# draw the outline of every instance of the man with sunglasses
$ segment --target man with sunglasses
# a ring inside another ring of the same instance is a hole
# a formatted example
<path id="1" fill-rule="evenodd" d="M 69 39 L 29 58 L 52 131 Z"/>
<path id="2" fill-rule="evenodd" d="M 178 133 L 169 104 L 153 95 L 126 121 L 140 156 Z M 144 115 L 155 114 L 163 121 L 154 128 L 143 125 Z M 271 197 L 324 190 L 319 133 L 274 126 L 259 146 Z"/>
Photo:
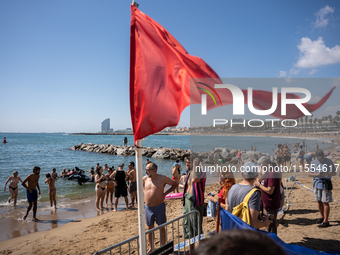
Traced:
<path id="1" fill-rule="evenodd" d="M 146 176 L 143 177 L 143 190 L 145 197 L 145 211 L 146 223 L 149 230 L 153 228 L 155 220 L 158 225 L 166 223 L 166 213 L 164 200 L 165 196 L 177 188 L 178 184 L 167 176 L 161 175 L 157 173 L 157 165 L 153 163 L 149 163 L 146 167 Z M 152 238 L 153 233 L 148 234 L 148 239 L 150 247 L 147 253 L 151 252 L 153 249 L 153 242 L 154 238 Z M 166 241 L 165 238 L 165 229 L 161 227 L 161 245 L 164 245 Z M 168 190 L 164 192 L 165 184 L 172 186 Z"/>

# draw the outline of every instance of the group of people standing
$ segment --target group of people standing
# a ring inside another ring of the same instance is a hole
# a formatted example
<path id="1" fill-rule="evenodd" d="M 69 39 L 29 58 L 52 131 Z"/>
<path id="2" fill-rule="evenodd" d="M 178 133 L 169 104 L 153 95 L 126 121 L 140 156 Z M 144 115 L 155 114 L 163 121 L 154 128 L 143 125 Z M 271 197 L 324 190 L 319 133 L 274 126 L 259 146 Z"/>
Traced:
<path id="1" fill-rule="evenodd" d="M 287 144 L 278 144 L 277 149 L 275 152 L 276 158 L 276 164 L 279 166 L 286 166 L 290 167 L 291 163 L 291 151 L 288 146 Z"/>
<path id="2" fill-rule="evenodd" d="M 134 162 L 130 162 L 128 166 L 128 171 L 124 171 L 124 163 L 118 166 L 117 170 L 113 169 L 115 167 L 107 168 L 107 174 L 103 173 L 104 169 L 98 163 L 95 170 L 95 175 L 94 180 L 96 184 L 95 191 L 96 189 L 96 202 L 95 202 L 97 210 L 99 211 L 104 209 L 104 200 L 106 195 L 106 209 L 108 206 L 108 201 L 110 197 L 111 207 L 113 209 L 113 193 L 115 198 L 114 205 L 114 211 L 117 211 L 118 201 L 120 197 L 124 198 L 127 210 L 129 208 L 128 203 L 128 190 L 131 196 L 131 208 L 137 207 L 137 192 L 136 173 L 135 166 Z M 107 164 L 103 167 L 106 168 Z"/>
<path id="3" fill-rule="evenodd" d="M 104 167 L 107 171 L 107 175 L 103 173 L 103 169 L 98 163 L 95 169 L 93 167 L 89 172 L 96 184 L 95 188 L 96 192 L 96 200 L 95 202 L 97 210 L 103 210 L 105 197 L 106 195 L 106 209 L 108 206 L 109 197 L 111 202 L 111 207 L 113 207 L 113 193 L 115 198 L 114 211 L 117 211 L 118 201 L 119 197 L 123 196 L 128 210 L 128 190 L 131 196 L 131 208 L 137 206 L 137 195 L 136 172 L 134 162 L 130 162 L 128 166 L 128 170 L 127 172 L 123 170 L 124 164 L 118 166 L 117 171 L 113 167 L 109 168 L 106 163 Z M 17 203 L 18 189 L 18 183 L 21 182 L 26 189 L 27 200 L 29 204 L 27 211 L 23 218 L 25 220 L 33 207 L 33 218 L 36 222 L 38 220 L 36 216 L 37 208 L 37 202 L 38 198 L 41 194 L 39 183 L 40 173 L 40 167 L 37 166 L 33 168 L 33 173 L 29 175 L 23 180 L 18 176 L 18 171 L 14 171 L 12 175 L 7 180 L 4 186 L 4 191 L 6 191 L 7 184 L 9 183 L 8 189 L 11 196 L 7 199 L 9 204 L 13 199 L 15 207 Z M 49 196 L 51 208 L 57 209 L 56 194 L 55 179 L 59 177 L 54 167 L 52 173 L 47 173 L 44 183 L 49 185 Z M 64 167 L 60 177 L 67 175 L 68 173 Z"/>

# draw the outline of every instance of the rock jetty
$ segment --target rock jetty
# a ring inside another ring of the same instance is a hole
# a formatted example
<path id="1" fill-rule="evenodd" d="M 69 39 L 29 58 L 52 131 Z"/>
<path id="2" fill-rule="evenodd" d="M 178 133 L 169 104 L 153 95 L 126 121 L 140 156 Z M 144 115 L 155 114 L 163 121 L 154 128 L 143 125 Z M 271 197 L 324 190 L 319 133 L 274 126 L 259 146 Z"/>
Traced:
<path id="1" fill-rule="evenodd" d="M 93 143 L 85 144 L 81 143 L 70 148 L 72 150 L 78 150 L 90 152 L 101 153 L 113 155 L 131 156 L 135 156 L 135 146 L 126 146 L 114 145 L 106 144 L 108 145 L 100 144 L 91 144 Z M 150 157 L 154 158 L 165 159 L 178 160 L 176 159 L 182 160 L 190 155 L 190 151 L 177 148 L 165 148 L 161 147 L 157 148 L 147 147 L 142 147 L 142 156 Z"/>
<path id="2" fill-rule="evenodd" d="M 239 150 L 235 149 L 230 150 L 227 148 L 215 148 L 214 150 L 207 152 L 202 152 L 200 153 L 182 149 L 178 148 L 165 148 L 161 147 L 157 148 L 147 147 L 142 147 L 142 155 L 148 157 L 160 159 L 183 160 L 187 157 L 191 155 L 192 158 L 199 157 L 203 160 L 204 163 L 212 164 L 217 163 L 227 162 L 231 164 L 237 164 L 238 160 L 237 154 Z M 85 144 L 81 143 L 70 148 L 72 150 L 76 150 L 114 155 L 131 156 L 135 156 L 135 147 L 133 146 L 108 145 L 100 144 L 91 144 L 93 143 Z M 266 155 L 258 151 L 242 151 L 242 162 L 253 161 L 257 161 L 261 156 Z"/>

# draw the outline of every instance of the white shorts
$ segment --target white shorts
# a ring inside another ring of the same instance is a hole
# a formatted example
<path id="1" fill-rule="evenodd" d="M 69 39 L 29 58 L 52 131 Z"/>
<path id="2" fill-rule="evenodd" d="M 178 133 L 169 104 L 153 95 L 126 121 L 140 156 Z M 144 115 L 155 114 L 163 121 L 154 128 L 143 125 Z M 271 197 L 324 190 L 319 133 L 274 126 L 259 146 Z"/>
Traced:
<path id="1" fill-rule="evenodd" d="M 329 203 L 333 201 L 332 196 L 332 191 L 330 190 L 326 190 L 318 189 L 314 188 L 314 194 L 316 201 L 320 201 L 325 203 Z"/>

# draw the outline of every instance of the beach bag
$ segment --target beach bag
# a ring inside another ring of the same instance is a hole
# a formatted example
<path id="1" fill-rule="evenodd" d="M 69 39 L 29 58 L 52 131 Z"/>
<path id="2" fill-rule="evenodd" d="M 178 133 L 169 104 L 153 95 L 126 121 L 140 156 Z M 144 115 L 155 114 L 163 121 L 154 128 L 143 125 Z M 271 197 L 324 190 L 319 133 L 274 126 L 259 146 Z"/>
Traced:
<path id="1" fill-rule="evenodd" d="M 255 188 L 252 189 L 252 190 L 248 192 L 244 199 L 240 204 L 233 208 L 232 213 L 234 215 L 238 217 L 242 220 L 249 225 L 250 225 L 250 218 L 249 205 L 248 205 L 250 198 L 253 194 L 256 191 L 260 191 L 259 189 Z"/>
<path id="2" fill-rule="evenodd" d="M 216 210 L 215 203 L 211 201 L 209 201 L 207 207 L 207 215 L 205 216 L 210 217 L 216 217 L 216 212 L 217 214 Z"/>

